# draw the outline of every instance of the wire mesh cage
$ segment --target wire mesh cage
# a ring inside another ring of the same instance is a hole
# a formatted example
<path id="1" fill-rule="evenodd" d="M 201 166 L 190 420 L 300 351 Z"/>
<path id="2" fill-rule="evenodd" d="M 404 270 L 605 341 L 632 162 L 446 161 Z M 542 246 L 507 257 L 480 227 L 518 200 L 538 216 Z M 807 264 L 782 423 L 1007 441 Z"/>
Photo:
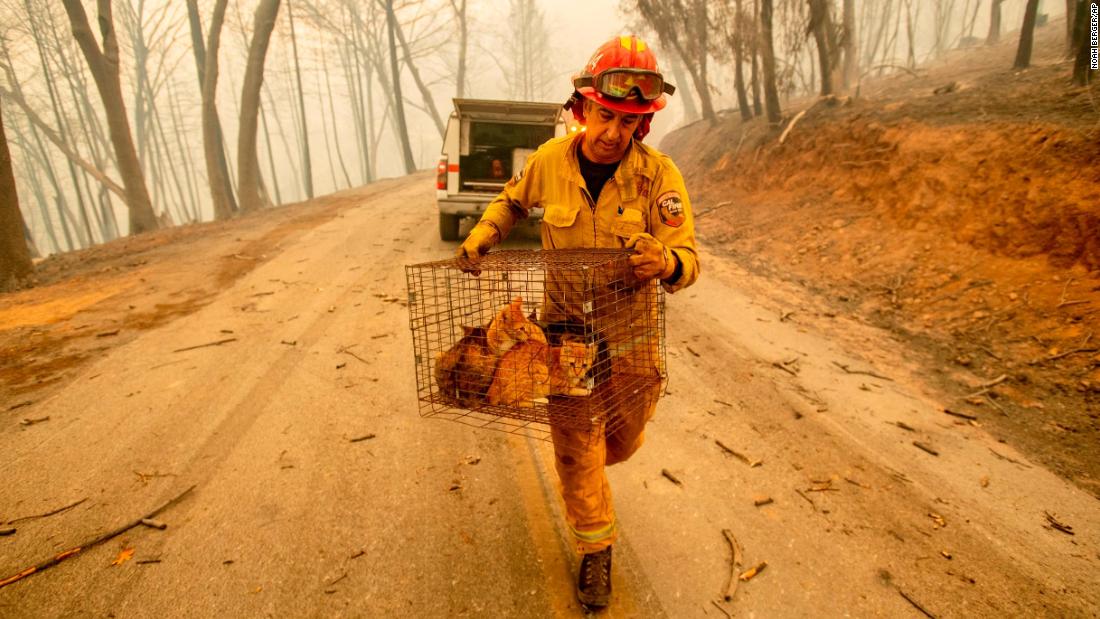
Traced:
<path id="1" fill-rule="evenodd" d="M 406 266 L 413 347 L 420 415 L 546 439 L 551 427 L 612 433 L 633 414 L 642 414 L 638 401 L 656 397 L 665 382 L 664 295 L 656 280 L 638 281 L 629 264 L 630 249 L 572 249 L 568 250 L 507 250 L 491 252 L 476 264 L 476 273 L 462 272 L 472 266 L 467 260 L 453 259 Z"/>

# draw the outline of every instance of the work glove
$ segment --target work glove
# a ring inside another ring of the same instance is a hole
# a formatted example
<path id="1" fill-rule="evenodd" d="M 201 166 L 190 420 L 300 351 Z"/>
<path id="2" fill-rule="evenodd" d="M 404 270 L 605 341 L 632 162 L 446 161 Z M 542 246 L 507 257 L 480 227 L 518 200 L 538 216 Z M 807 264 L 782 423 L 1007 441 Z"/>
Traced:
<path id="1" fill-rule="evenodd" d="M 626 243 L 626 247 L 635 249 L 635 254 L 629 258 L 635 277 L 646 282 L 652 278 L 666 279 L 675 273 L 676 260 L 671 251 L 662 243 L 649 233 L 642 232 L 631 235 Z"/>
<path id="2" fill-rule="evenodd" d="M 500 235 L 494 225 L 483 223 L 478 223 L 459 247 L 456 253 L 460 267 L 463 271 L 477 275 L 481 272 L 474 268 L 478 260 L 487 253 L 489 249 L 500 242 Z"/>

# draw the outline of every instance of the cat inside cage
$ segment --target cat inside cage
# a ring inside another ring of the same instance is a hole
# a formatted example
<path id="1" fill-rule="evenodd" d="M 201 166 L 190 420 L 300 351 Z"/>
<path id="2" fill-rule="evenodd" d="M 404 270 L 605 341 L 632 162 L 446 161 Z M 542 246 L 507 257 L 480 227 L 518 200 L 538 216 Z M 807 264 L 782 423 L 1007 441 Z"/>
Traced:
<path id="1" fill-rule="evenodd" d="M 620 421 L 614 412 L 630 409 L 629 400 L 651 392 L 664 378 L 662 290 L 652 282 L 634 281 L 624 252 L 616 250 L 510 251 L 495 252 L 480 263 L 477 277 L 463 272 L 453 260 L 409 267 L 410 311 L 417 361 L 417 382 L 422 415 L 448 417 L 462 422 L 491 421 L 496 426 L 531 428 L 531 424 L 578 428 L 603 424 L 609 429 Z"/>

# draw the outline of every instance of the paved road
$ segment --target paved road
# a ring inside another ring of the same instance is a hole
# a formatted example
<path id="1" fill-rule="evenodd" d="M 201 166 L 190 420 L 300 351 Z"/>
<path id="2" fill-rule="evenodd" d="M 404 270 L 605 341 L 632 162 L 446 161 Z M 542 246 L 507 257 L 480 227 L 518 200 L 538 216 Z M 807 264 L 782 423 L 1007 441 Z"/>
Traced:
<path id="1" fill-rule="evenodd" d="M 198 311 L 144 334 L 86 367 L 71 383 L 21 416 L 50 416 L 50 423 L 22 429 L 11 415 L 0 423 L 0 519 L 36 514 L 88 497 L 66 513 L 18 524 L 18 534 L 0 539 L 0 578 L 138 517 L 190 487 L 195 490 L 160 516 L 168 529 L 138 528 L 0 591 L 0 616 L 578 616 L 571 587 L 576 563 L 562 524 L 549 446 L 541 442 L 417 417 L 403 265 L 448 256 L 454 247 L 438 240 L 431 185 L 421 175 L 360 203 L 339 217 L 282 240 L 270 258 Z M 870 327 L 833 316 L 797 291 L 753 279 L 715 254 L 704 252 L 700 284 L 668 299 L 670 387 L 637 457 L 609 470 L 624 538 L 615 548 L 615 599 L 607 617 L 724 616 L 714 603 L 728 584 L 730 553 L 720 530 L 730 528 L 744 548 L 744 568 L 768 562 L 722 609 L 737 616 L 920 616 L 918 605 L 935 615 L 1088 615 L 1100 606 L 1100 505 L 972 424 L 944 415 L 902 348 Z M 1074 537 L 1047 527 L 1044 510 L 1074 527 Z M 181 352 L 175 350 L 231 337 L 235 341 Z M 110 565 L 125 547 L 135 550 L 130 562 Z M 677 487 L 660 474 L 664 468 L 684 481 Z M 745 456 L 747 463 L 724 451 L 715 440 Z M 836 364 L 886 377 L 847 373 Z M 936 456 L 914 447 L 913 440 L 934 448 Z"/>

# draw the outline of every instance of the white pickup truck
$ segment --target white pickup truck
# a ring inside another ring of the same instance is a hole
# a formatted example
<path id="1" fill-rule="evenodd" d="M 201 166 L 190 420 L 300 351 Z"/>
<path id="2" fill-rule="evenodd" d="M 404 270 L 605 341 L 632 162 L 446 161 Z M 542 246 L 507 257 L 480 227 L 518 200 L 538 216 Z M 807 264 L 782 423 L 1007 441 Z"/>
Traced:
<path id="1" fill-rule="evenodd" d="M 480 216 L 492 199 L 496 197 L 511 177 L 523 169 L 528 156 L 547 140 L 565 134 L 566 128 L 560 103 L 552 103 L 466 99 L 454 99 L 454 109 L 448 121 L 436 180 L 441 240 L 449 241 L 458 240 L 461 218 Z M 540 212 L 531 212 L 532 217 L 542 217 Z"/>

